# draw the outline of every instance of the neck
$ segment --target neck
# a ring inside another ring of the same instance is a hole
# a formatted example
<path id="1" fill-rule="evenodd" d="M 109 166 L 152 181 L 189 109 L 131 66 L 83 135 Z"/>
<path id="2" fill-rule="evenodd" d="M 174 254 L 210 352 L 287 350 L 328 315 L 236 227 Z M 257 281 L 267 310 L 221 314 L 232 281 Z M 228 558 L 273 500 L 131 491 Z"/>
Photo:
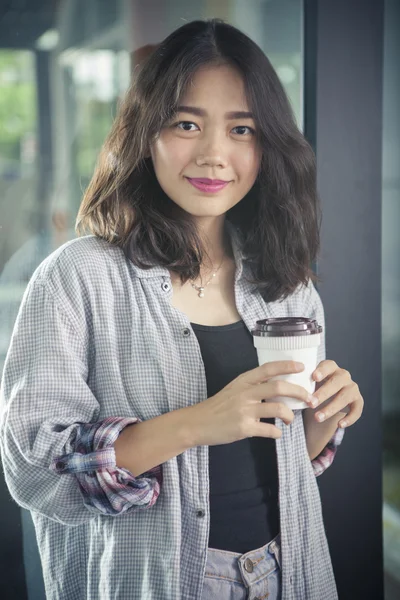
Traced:
<path id="1" fill-rule="evenodd" d="M 204 220 L 198 224 L 198 228 L 199 234 L 206 250 L 201 269 L 205 274 L 210 273 L 210 275 L 217 270 L 223 260 L 232 257 L 232 252 L 229 239 L 229 236 L 225 229 L 225 214 L 223 218 Z"/>
<path id="2" fill-rule="evenodd" d="M 229 236 L 224 225 L 224 219 L 215 219 L 206 223 L 204 218 L 202 223 L 198 227 L 198 231 L 201 240 L 207 253 L 200 268 L 200 275 L 193 283 L 199 286 L 206 283 L 211 278 L 219 281 L 230 275 L 235 264 Z M 172 271 L 170 271 L 172 281 L 177 285 L 179 284 L 179 276 Z M 212 278 L 213 273 L 220 267 L 222 261 L 222 265 L 215 278 Z M 191 285 L 190 280 L 186 285 L 187 287 Z M 213 285 L 211 280 L 210 285 Z"/>

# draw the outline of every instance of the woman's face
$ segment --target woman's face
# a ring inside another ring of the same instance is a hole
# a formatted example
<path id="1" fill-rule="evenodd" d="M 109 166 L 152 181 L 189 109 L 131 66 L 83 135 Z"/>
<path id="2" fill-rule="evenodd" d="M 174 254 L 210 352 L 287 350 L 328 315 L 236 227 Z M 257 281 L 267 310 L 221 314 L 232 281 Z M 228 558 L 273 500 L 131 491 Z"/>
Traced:
<path id="1" fill-rule="evenodd" d="M 251 116 L 240 116 L 228 113 L 249 112 L 241 76 L 232 68 L 227 66 L 201 68 L 197 71 L 182 100 L 176 117 L 164 126 L 157 140 L 151 147 L 151 155 L 156 175 L 160 185 L 166 194 L 178 205 L 188 213 L 197 217 L 216 217 L 222 215 L 239 202 L 253 186 L 260 166 L 261 152 L 256 141 L 255 130 L 255 122 Z M 188 178 L 204 178 L 229 182 L 226 186 L 214 193 L 198 189 L 191 184 Z"/>

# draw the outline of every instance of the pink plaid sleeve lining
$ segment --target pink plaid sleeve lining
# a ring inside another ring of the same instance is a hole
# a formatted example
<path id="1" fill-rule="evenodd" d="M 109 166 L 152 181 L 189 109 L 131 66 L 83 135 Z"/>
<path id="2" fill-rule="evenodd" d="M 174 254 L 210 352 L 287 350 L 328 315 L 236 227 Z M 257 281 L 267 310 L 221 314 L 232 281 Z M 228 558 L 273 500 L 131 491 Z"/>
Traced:
<path id="1" fill-rule="evenodd" d="M 69 473 L 76 476 L 84 501 L 85 506 L 90 510 L 96 509 L 104 514 L 115 516 L 130 510 L 149 508 L 154 505 L 158 498 L 162 481 L 162 468 L 160 464 L 137 478 L 126 469 L 116 466 L 115 452 L 113 444 L 124 427 L 139 422 L 138 418 L 109 417 L 95 423 L 81 424 L 77 427 L 73 453 L 55 458 L 49 468 L 59 474 Z"/>

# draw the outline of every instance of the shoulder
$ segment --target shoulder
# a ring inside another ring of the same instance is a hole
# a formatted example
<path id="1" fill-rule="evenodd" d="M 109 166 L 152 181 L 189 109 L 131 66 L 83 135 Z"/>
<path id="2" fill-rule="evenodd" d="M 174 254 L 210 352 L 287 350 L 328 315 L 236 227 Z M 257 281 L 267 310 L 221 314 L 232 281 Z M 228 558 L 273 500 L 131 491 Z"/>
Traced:
<path id="1" fill-rule="evenodd" d="M 312 280 L 309 278 L 306 284 L 301 283 L 295 290 L 295 291 L 284 300 L 278 303 L 282 310 L 282 312 L 291 316 L 297 316 L 312 317 L 323 309 L 321 299 L 317 290 Z"/>
<path id="2" fill-rule="evenodd" d="M 301 297 L 304 307 L 310 309 L 308 310 L 314 311 L 318 309 L 321 304 L 322 307 L 322 302 L 319 293 L 316 288 L 311 278 L 309 278 L 307 284 L 302 286 L 301 291 Z"/>
<path id="3" fill-rule="evenodd" d="M 103 267 L 108 263 L 115 264 L 115 251 L 122 253 L 122 250 L 113 246 L 104 240 L 93 235 L 88 235 L 68 241 L 49 254 L 39 265 L 34 272 L 32 276 L 32 280 L 38 283 L 51 287 L 58 283 L 70 280 L 72 276 L 77 275 L 89 276 L 99 268 Z"/>
<path id="4" fill-rule="evenodd" d="M 107 242 L 93 235 L 81 237 L 68 241 L 52 252 L 41 262 L 32 275 L 25 291 L 23 303 L 28 303 L 36 310 L 45 310 L 44 300 L 49 297 L 62 312 L 67 315 L 77 331 L 81 331 L 88 326 L 94 313 L 100 313 L 108 318 L 112 304 L 109 293 L 113 293 L 116 287 L 123 296 L 128 286 L 131 281 L 127 272 L 127 261 L 122 249 Z"/>
<path id="5" fill-rule="evenodd" d="M 116 271 L 122 271 L 124 263 L 126 269 L 126 259 L 121 249 L 94 235 L 81 237 L 68 241 L 52 252 L 41 262 L 34 272 L 28 284 L 27 291 L 31 291 L 38 286 L 45 288 L 47 293 L 57 300 L 59 305 L 70 306 L 74 310 L 85 310 L 90 302 L 89 298 L 98 297 L 98 290 L 103 290 L 111 286 L 116 276 Z M 111 282 L 107 287 L 107 280 Z"/>
<path id="6" fill-rule="evenodd" d="M 301 300 L 303 308 L 303 312 L 304 316 L 311 318 L 316 319 L 320 325 L 325 326 L 325 317 L 323 304 L 320 295 L 311 279 L 309 279 L 306 286 L 303 286 L 301 294 Z"/>

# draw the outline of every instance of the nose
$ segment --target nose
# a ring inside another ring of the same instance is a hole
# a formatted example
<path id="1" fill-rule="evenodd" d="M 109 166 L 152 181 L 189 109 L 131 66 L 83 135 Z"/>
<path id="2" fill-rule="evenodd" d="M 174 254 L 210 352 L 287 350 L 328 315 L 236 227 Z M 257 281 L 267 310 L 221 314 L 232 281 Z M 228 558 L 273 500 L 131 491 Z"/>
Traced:
<path id="1" fill-rule="evenodd" d="M 203 140 L 203 143 L 196 158 L 196 163 L 198 166 L 209 165 L 213 167 L 218 166 L 224 168 L 228 167 L 228 163 L 223 146 L 223 143 L 219 140 L 217 135 L 213 135 Z"/>
<path id="2" fill-rule="evenodd" d="M 228 164 L 227 160 L 222 157 L 221 153 L 210 153 L 205 154 L 201 154 L 197 156 L 196 160 L 196 164 L 199 166 L 209 165 L 213 167 L 216 166 L 223 168 L 227 168 Z"/>

